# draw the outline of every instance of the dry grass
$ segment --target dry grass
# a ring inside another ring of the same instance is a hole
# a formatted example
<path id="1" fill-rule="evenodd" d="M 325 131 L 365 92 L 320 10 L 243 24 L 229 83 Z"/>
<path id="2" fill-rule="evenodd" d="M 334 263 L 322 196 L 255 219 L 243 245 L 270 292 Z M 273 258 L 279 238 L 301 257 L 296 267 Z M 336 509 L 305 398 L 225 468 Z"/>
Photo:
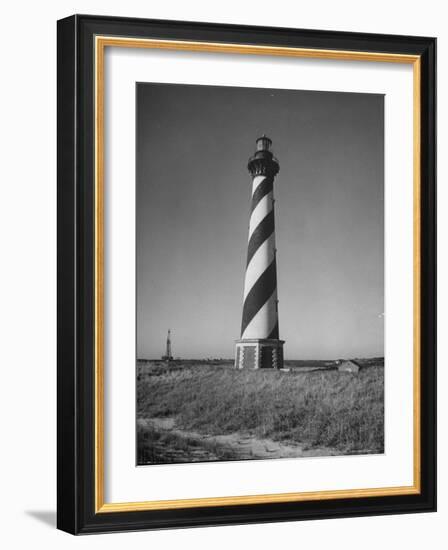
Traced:
<path id="1" fill-rule="evenodd" d="M 338 372 L 334 370 L 310 372 L 292 372 L 236 370 L 218 366 L 178 366 L 160 366 L 147 369 L 139 375 L 138 390 L 138 415 L 142 417 L 153 417 L 176 416 L 176 425 L 185 429 L 214 434 L 224 434 L 238 432 L 248 432 L 256 436 L 301 443 L 308 447 L 332 447 L 348 454 L 360 452 L 383 453 L 384 442 L 384 368 L 380 366 L 370 366 L 356 375 Z"/>
<path id="2" fill-rule="evenodd" d="M 200 441 L 198 439 L 189 437 L 181 437 L 174 433 L 161 431 L 151 426 L 144 427 L 139 426 L 137 435 L 138 445 L 137 464 L 152 464 L 175 463 L 203 461 L 232 460 L 239 457 L 232 450 L 214 442 Z"/>

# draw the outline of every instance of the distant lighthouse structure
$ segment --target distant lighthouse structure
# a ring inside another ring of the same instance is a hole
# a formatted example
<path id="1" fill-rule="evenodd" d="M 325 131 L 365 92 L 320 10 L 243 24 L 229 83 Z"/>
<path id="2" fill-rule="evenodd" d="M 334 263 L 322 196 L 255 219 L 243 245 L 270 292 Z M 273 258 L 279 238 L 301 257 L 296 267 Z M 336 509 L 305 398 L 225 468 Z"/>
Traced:
<path id="1" fill-rule="evenodd" d="M 246 269 L 245 273 L 241 339 L 236 341 L 235 368 L 283 368 L 283 347 L 284 341 L 279 339 L 275 233 L 273 180 L 279 171 L 279 164 L 272 152 L 272 141 L 264 135 L 256 140 L 256 151 L 248 162 L 248 169 L 252 177 L 252 194 Z"/>
<path id="2" fill-rule="evenodd" d="M 168 361 L 173 360 L 172 352 L 171 347 L 171 332 L 169 328 L 168 331 L 166 343 L 166 351 L 165 355 L 162 356 L 162 360 Z"/>

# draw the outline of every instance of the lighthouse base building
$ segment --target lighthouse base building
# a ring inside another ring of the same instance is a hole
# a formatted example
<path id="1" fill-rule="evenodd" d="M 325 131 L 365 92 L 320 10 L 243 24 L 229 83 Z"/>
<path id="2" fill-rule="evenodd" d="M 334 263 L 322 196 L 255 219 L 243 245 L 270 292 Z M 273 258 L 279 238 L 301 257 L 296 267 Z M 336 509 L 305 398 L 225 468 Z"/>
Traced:
<path id="1" fill-rule="evenodd" d="M 284 341 L 276 339 L 245 339 L 236 341 L 236 348 L 235 367 L 240 369 L 244 368 L 255 369 L 270 368 L 279 369 L 283 368 L 283 347 Z"/>
<path id="2" fill-rule="evenodd" d="M 283 347 L 284 341 L 279 339 L 277 284 L 277 251 L 275 243 L 274 196 L 273 188 L 274 179 L 279 170 L 279 165 L 271 150 L 272 141 L 265 136 L 257 140 L 255 154 L 249 159 L 248 168 L 252 178 L 252 190 L 247 257 L 244 285 L 244 295 L 241 334 L 241 338 L 236 341 L 235 368 L 250 368 L 255 369 L 266 368 L 283 369 Z"/>

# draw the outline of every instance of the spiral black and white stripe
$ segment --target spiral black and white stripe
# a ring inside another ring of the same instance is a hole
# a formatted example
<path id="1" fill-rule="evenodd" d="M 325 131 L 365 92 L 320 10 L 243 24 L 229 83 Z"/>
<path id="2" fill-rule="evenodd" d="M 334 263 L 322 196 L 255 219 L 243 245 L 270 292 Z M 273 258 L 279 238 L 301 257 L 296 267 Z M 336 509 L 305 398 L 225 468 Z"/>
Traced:
<path id="1" fill-rule="evenodd" d="M 247 258 L 244 289 L 244 300 L 241 333 L 241 339 L 279 339 L 278 319 L 275 232 L 274 203 L 273 190 L 274 174 L 268 170 L 261 170 L 262 173 L 254 174 L 252 186 L 252 197 Z"/>

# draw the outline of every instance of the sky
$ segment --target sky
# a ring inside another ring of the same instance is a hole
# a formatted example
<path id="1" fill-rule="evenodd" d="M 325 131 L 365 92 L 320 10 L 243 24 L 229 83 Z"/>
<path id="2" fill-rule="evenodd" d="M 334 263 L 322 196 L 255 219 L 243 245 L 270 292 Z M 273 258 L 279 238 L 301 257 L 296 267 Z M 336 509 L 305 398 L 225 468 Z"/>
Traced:
<path id="1" fill-rule="evenodd" d="M 285 359 L 330 359 L 384 355 L 384 99 L 383 95 L 328 92 L 167 84 L 137 83 L 136 213 L 137 281 L 137 358 L 157 358 L 163 355 L 168 327 L 172 332 L 173 356 L 185 358 L 234 357 L 234 342 L 240 335 L 251 190 L 247 161 L 255 150 L 255 139 L 265 133 L 273 140 L 272 149 L 281 167 L 274 184 L 275 201 L 280 339 L 285 340 Z"/>

